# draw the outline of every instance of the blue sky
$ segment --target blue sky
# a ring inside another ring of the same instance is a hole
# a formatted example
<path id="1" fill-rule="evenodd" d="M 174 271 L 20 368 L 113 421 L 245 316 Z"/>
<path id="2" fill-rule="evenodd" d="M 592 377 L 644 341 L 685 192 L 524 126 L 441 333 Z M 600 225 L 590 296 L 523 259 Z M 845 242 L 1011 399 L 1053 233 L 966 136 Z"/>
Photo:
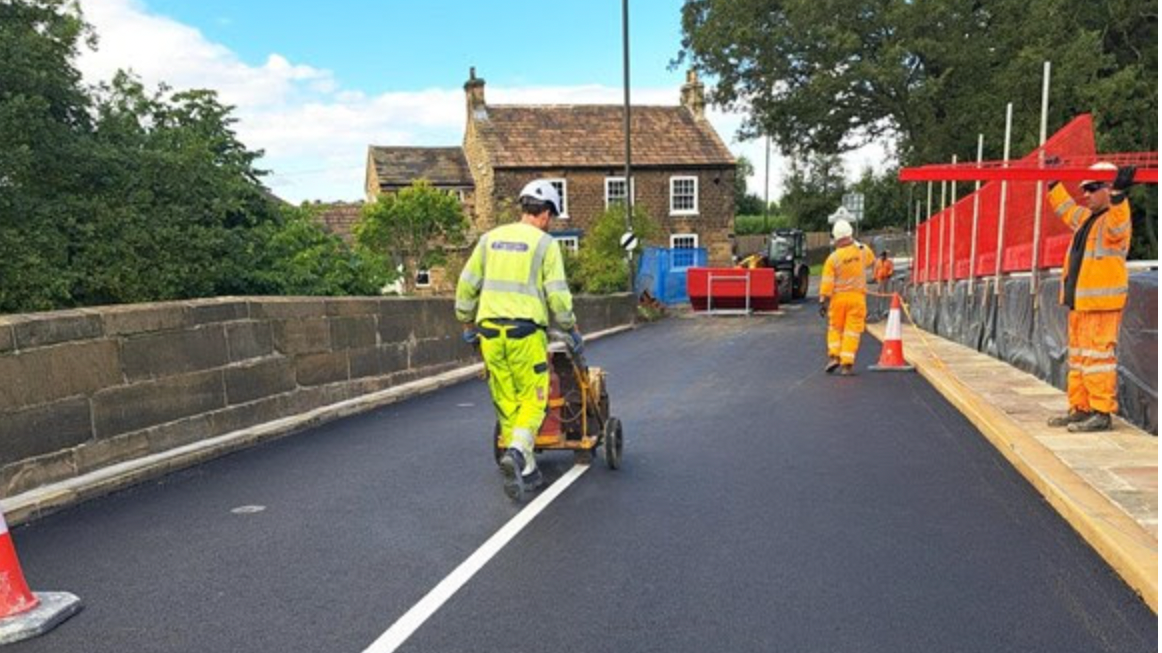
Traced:
<path id="1" fill-rule="evenodd" d="M 236 109 L 238 135 L 249 147 L 266 152 L 258 165 L 272 172 L 265 182 L 280 196 L 291 201 L 361 199 L 367 145 L 449 146 L 461 143 L 465 118 L 462 86 L 472 65 L 487 82 L 486 97 L 491 104 L 621 104 L 622 98 L 621 2 L 584 0 L 471 2 L 467 0 L 287 2 L 261 0 L 79 0 L 83 12 L 100 37 L 97 51 L 83 50 L 78 65 L 89 83 L 107 79 L 119 68 L 133 69 L 149 86 L 164 82 L 175 88 L 211 88 Z M 680 0 L 630 0 L 631 97 L 635 104 L 677 104 L 684 71 L 668 69 L 680 46 Z M 754 162 L 759 171 L 747 182 L 752 191 L 762 195 L 763 144 L 734 139 L 742 116 L 710 108 L 708 117 L 730 149 Z M 872 146 L 847 156 L 849 177 L 883 158 L 882 149 Z M 772 154 L 770 197 L 779 197 L 786 161 L 776 152 Z"/>

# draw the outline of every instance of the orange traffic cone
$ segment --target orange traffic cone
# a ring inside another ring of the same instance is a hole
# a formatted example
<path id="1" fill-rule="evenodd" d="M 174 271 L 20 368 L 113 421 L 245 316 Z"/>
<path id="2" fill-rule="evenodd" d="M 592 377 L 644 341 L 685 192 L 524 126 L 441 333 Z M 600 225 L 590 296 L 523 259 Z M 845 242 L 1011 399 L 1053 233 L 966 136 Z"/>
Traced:
<path id="1" fill-rule="evenodd" d="M 30 591 L 24 578 L 4 516 L 0 510 L 0 644 L 18 641 L 45 633 L 80 610 L 81 602 L 76 596 L 66 592 L 54 592 L 34 593 Z"/>
<path id="2" fill-rule="evenodd" d="M 898 293 L 893 293 L 880 360 L 878 364 L 868 367 L 872 371 L 914 371 L 914 367 L 905 361 L 903 351 L 901 317 L 901 303 Z"/>

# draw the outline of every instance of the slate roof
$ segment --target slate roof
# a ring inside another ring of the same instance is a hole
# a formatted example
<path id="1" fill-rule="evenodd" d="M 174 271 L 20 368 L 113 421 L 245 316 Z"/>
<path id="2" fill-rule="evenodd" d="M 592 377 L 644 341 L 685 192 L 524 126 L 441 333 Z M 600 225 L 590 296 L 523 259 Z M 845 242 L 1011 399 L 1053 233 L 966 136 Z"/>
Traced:
<path id="1" fill-rule="evenodd" d="M 417 179 L 426 179 L 436 186 L 474 187 L 474 183 L 462 147 L 416 147 L 370 146 L 369 150 L 381 188 L 387 186 L 407 186 Z"/>
<path id="2" fill-rule="evenodd" d="M 488 105 L 474 115 L 479 135 L 489 153 L 493 165 L 498 168 L 543 167 L 604 167 L 624 165 L 623 107 L 619 105 Z M 631 155 L 634 166 L 733 166 L 736 161 L 708 121 L 696 119 L 684 106 L 633 106 L 631 112 Z"/>

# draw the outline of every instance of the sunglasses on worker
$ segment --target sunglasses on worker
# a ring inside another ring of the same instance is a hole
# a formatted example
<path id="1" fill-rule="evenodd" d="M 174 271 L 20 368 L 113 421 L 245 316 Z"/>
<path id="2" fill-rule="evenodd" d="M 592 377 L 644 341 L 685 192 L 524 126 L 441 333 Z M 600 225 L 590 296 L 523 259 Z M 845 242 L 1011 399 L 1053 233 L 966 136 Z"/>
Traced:
<path id="1" fill-rule="evenodd" d="M 1091 194 L 1103 189 L 1109 187 L 1109 183 L 1097 181 L 1099 182 L 1089 182 L 1081 185 L 1081 190 L 1085 193 L 1089 193 Z"/>

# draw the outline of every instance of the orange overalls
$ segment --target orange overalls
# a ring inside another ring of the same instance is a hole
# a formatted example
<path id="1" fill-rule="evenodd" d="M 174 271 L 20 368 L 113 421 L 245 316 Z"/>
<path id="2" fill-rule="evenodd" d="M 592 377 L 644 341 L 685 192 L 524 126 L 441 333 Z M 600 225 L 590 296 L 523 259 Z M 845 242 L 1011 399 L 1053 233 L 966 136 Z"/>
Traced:
<path id="1" fill-rule="evenodd" d="M 820 298 L 830 298 L 829 323 L 827 338 L 828 353 L 830 357 L 838 357 L 842 365 L 853 365 L 855 360 L 862 332 L 865 330 L 866 310 L 866 270 L 875 260 L 874 254 L 864 245 L 854 242 L 833 251 L 823 265 Z"/>
<path id="2" fill-rule="evenodd" d="M 1063 185 L 1055 184 L 1049 188 L 1048 199 L 1055 212 L 1074 232 L 1073 242 L 1064 262 L 1060 303 L 1070 309 L 1068 327 L 1069 367 L 1067 387 L 1070 411 L 1113 413 L 1117 411 L 1117 362 L 1115 349 L 1122 315 L 1128 292 L 1128 275 L 1125 263 L 1131 239 L 1131 216 L 1129 203 L 1121 194 L 1114 194 L 1109 209 L 1095 213 L 1075 202 Z"/>
<path id="3" fill-rule="evenodd" d="M 881 290 L 886 290 L 889 281 L 894 273 L 894 267 L 891 259 L 885 258 L 880 259 L 876 259 L 875 266 L 873 269 L 873 277 L 878 284 Z"/>

